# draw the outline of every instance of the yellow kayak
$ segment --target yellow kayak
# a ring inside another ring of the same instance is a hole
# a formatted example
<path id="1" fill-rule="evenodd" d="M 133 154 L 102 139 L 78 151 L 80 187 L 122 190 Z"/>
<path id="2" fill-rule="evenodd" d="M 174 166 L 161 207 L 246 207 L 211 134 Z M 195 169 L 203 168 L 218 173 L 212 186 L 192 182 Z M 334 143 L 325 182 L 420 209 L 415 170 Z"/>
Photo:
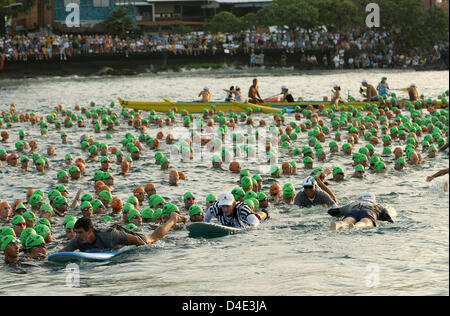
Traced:
<path id="1" fill-rule="evenodd" d="M 162 101 L 129 101 L 119 98 L 119 101 L 122 107 L 145 111 L 166 112 L 176 107 L 179 110 L 185 109 L 191 113 L 201 113 L 206 109 L 210 109 L 213 104 L 215 106 L 217 111 L 227 112 L 231 111 L 238 112 L 246 112 L 247 108 L 250 108 L 254 111 L 256 107 L 259 107 L 263 113 L 275 113 L 285 108 L 290 112 L 294 111 L 297 106 L 303 109 L 310 105 L 317 110 L 319 105 L 323 105 L 325 109 L 329 109 L 333 104 L 329 101 L 300 101 L 291 103 L 287 102 L 267 102 L 256 105 L 239 101 L 227 102 L 220 101 L 207 103 L 197 102 L 176 102 L 169 99 L 165 99 Z M 348 106 L 359 107 L 364 107 L 367 102 L 357 101 L 351 102 L 340 102 L 339 106 L 345 106 L 346 109 Z M 442 107 L 442 102 L 437 100 L 436 107 Z M 370 102 L 370 104 L 375 104 L 380 105 L 380 102 Z M 448 102 L 444 105 L 448 106 Z"/>
<path id="2" fill-rule="evenodd" d="M 217 111 L 227 112 L 231 111 L 238 112 L 246 112 L 246 108 L 250 108 L 254 111 L 256 107 L 259 107 L 263 113 L 275 113 L 279 111 L 279 109 L 270 107 L 241 102 L 213 102 L 209 103 L 195 102 L 175 102 L 165 98 L 164 101 L 129 101 L 119 98 L 119 101 L 122 107 L 138 110 L 149 111 L 153 110 L 156 112 L 166 112 L 176 107 L 179 110 L 185 109 L 191 113 L 202 113 L 206 109 L 210 109 L 213 104 L 215 106 Z"/>

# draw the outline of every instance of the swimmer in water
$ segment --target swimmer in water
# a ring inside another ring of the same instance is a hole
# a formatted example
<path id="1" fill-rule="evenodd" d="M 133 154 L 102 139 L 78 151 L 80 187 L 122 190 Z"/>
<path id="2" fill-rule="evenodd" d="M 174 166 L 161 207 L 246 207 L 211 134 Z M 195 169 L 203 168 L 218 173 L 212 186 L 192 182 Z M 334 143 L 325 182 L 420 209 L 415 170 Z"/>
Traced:
<path id="1" fill-rule="evenodd" d="M 439 171 L 431 176 L 428 176 L 426 179 L 427 182 L 431 182 L 433 180 L 438 177 L 443 176 L 450 173 L 449 172 L 450 168 L 446 168 Z M 448 178 L 447 180 L 444 184 L 444 190 L 445 192 L 449 192 L 449 183 Z"/>
<path id="2" fill-rule="evenodd" d="M 224 226 L 239 228 L 245 228 L 251 230 L 256 229 L 263 220 L 269 217 L 266 210 L 255 214 L 244 202 L 236 202 L 232 194 L 230 193 L 224 193 L 219 196 L 219 201 L 213 204 L 208 210 L 205 215 L 205 222 L 210 222 L 213 216 L 216 217 L 219 223 Z"/>
<path id="3" fill-rule="evenodd" d="M 372 227 L 376 226 L 376 220 L 393 222 L 393 220 L 387 209 L 382 205 L 376 202 L 376 196 L 372 193 L 364 193 L 362 197 L 359 200 L 347 205 L 340 207 L 333 207 L 327 211 L 332 216 L 344 216 L 344 220 L 331 223 L 331 230 L 340 230 L 344 228 Z"/>
<path id="4" fill-rule="evenodd" d="M 321 205 L 325 207 L 329 207 L 336 206 L 336 202 L 331 198 L 329 194 L 318 187 L 315 177 L 309 176 L 304 179 L 303 183 L 303 187 L 301 191 L 296 195 L 293 203 L 295 208 L 311 207 L 317 205 Z"/>

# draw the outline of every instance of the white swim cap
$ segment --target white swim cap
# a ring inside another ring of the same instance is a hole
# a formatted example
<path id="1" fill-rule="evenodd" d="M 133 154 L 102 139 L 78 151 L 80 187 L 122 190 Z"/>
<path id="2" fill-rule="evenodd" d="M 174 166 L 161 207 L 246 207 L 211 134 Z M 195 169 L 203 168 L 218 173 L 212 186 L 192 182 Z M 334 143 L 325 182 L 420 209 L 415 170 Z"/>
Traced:
<path id="1" fill-rule="evenodd" d="M 337 88 L 339 85 L 335 83 L 333 84 L 333 88 Z"/>
<path id="2" fill-rule="evenodd" d="M 282 91 L 283 90 L 287 90 L 288 89 L 287 86 L 283 85 L 284 86 L 281 86 Z"/>
<path id="3" fill-rule="evenodd" d="M 360 200 L 365 201 L 369 201 L 375 203 L 376 203 L 376 199 L 375 194 L 368 192 L 367 192 L 363 194 Z"/>
<path id="4" fill-rule="evenodd" d="M 209 89 L 206 85 L 203 90 L 209 90 Z"/>
<path id="5" fill-rule="evenodd" d="M 316 184 L 316 182 L 314 178 L 315 177 L 309 176 L 305 178 L 303 182 L 303 186 L 312 186 Z"/>
<path id="6" fill-rule="evenodd" d="M 364 79 L 362 81 L 363 85 L 365 83 L 367 83 L 367 81 L 368 80 Z"/>
<path id="7" fill-rule="evenodd" d="M 230 193 L 224 193 L 219 196 L 219 201 L 218 206 L 224 206 L 222 205 L 231 206 L 235 200 L 233 195 Z"/>
<path id="8" fill-rule="evenodd" d="M 416 87 L 416 85 L 417 84 L 413 83 L 412 82 L 411 87 Z"/>
<path id="9" fill-rule="evenodd" d="M 235 89 L 238 90 L 239 88 L 240 87 L 236 85 Z"/>

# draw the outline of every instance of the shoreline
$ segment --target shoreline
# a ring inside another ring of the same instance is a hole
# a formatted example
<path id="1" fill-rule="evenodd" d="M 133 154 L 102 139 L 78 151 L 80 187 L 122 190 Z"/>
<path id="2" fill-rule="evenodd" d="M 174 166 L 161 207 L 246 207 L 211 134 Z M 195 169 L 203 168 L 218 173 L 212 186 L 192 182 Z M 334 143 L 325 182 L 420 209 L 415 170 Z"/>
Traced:
<path id="1" fill-rule="evenodd" d="M 5 61 L 4 69 L 0 71 L 0 79 L 19 79 L 56 76 L 65 77 L 76 75 L 80 76 L 125 75 L 135 75 L 145 73 L 156 73 L 166 71 L 172 71 L 176 72 L 193 69 L 219 69 L 225 66 L 238 69 L 246 67 L 250 70 L 250 56 L 241 52 L 232 55 L 217 51 L 214 55 L 210 53 L 197 56 L 176 55 L 171 52 L 141 53 L 130 54 L 128 58 L 123 55 L 113 54 L 103 54 L 77 55 L 61 61 L 58 56 L 48 60 L 16 61 Z M 336 70 L 332 64 L 324 65 L 305 64 L 300 62 L 302 54 L 298 52 L 286 55 L 286 60 L 283 64 L 280 59 L 282 50 L 272 49 L 264 51 L 264 68 L 280 68 L 292 67 L 296 70 Z M 398 70 L 413 70 L 417 71 L 450 70 L 444 61 L 440 63 L 413 68 L 398 68 Z M 314 51 L 307 53 L 321 57 L 325 55 L 330 56 L 331 51 Z M 394 70 L 397 68 L 361 68 L 368 70 Z M 342 70 L 361 70 L 346 67 Z M 255 66 L 257 70 L 262 66 Z"/>

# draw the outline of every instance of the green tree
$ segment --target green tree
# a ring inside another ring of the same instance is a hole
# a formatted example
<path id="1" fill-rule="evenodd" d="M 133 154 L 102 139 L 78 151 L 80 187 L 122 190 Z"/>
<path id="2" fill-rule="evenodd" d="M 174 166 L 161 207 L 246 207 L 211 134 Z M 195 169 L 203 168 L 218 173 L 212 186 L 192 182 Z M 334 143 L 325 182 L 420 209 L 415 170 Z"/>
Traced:
<path id="1" fill-rule="evenodd" d="M 191 27 L 186 25 L 182 23 L 178 23 L 176 26 L 176 29 L 178 33 L 182 35 L 187 34 L 192 32 L 192 28 Z"/>
<path id="2" fill-rule="evenodd" d="M 223 32 L 239 32 L 242 28 L 242 24 L 240 19 L 233 14 L 225 11 L 218 14 L 208 23 L 204 26 L 204 30 L 208 32 L 214 33 Z"/>
<path id="3" fill-rule="evenodd" d="M 287 26 L 292 31 L 299 27 L 307 29 L 314 29 L 318 26 L 319 18 L 319 11 L 315 3 L 307 0 L 274 0 L 270 5 L 262 9 L 258 12 L 267 26 L 275 25 L 280 27 Z"/>
<path id="4" fill-rule="evenodd" d="M 104 22 L 108 31 L 113 34 L 119 34 L 123 35 L 128 31 L 134 31 L 136 28 L 135 23 L 129 12 L 129 9 L 122 7 L 117 7 L 111 12 L 111 16 Z"/>
<path id="5" fill-rule="evenodd" d="M 256 13 L 251 12 L 240 18 L 241 22 L 242 30 L 247 30 L 247 29 L 251 30 L 255 28 L 261 24 L 259 17 Z"/>
<path id="6" fill-rule="evenodd" d="M 426 13 L 426 18 L 425 23 L 427 30 L 427 35 L 429 35 L 425 38 L 427 41 L 426 46 L 431 47 L 434 43 L 448 41 L 449 27 L 449 17 L 444 10 L 440 7 L 436 6 L 432 6 Z"/>

